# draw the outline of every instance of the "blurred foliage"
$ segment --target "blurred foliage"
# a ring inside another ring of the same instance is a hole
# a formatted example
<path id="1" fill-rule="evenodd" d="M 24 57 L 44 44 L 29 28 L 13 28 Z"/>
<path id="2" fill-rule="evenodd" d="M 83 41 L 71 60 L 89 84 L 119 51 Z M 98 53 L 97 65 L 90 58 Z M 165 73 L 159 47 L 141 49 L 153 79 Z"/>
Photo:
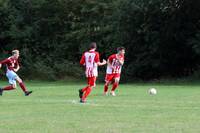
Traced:
<path id="1" fill-rule="evenodd" d="M 200 66 L 200 1 L 196 0 L 109 0 L 40 0 L 0 0 L 0 51 L 1 49 L 0 59 L 7 57 L 12 49 L 18 48 L 21 52 L 21 61 L 23 69 L 19 72 L 28 78 L 61 79 L 67 76 L 78 77 L 82 77 L 84 73 L 79 64 L 79 60 L 83 52 L 88 49 L 89 42 L 96 41 L 98 45 L 98 50 L 101 54 L 101 58 L 106 58 L 111 54 L 116 52 L 116 47 L 121 46 L 126 46 L 126 61 L 123 70 L 123 80 L 136 79 L 141 79 L 145 80 L 154 79 L 158 79 L 164 77 L 180 77 L 194 75 L 198 75 Z M 105 68 L 99 70 L 105 73 Z"/>

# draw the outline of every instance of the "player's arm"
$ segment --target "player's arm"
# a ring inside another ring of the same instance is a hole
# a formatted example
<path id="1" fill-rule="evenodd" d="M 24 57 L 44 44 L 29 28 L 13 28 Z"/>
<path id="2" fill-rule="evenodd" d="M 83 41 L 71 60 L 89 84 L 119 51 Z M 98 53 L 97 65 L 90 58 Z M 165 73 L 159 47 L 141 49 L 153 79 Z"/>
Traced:
<path id="1" fill-rule="evenodd" d="M 102 66 L 106 64 L 106 60 L 103 59 L 102 63 L 101 61 L 100 63 L 100 59 L 99 52 L 98 54 L 97 52 L 94 60 L 97 64 L 98 66 Z"/>
<path id="2" fill-rule="evenodd" d="M 81 58 L 80 63 L 81 65 L 85 66 L 85 58 L 84 53 Z"/>
<path id="3" fill-rule="evenodd" d="M 100 66 L 105 65 L 107 63 L 105 59 L 104 58 L 102 62 L 97 62 L 97 65 Z"/>
<path id="4" fill-rule="evenodd" d="M 122 58 L 121 60 L 119 56 L 116 57 L 120 64 L 123 65 L 124 64 L 124 60 Z"/>
<path id="5" fill-rule="evenodd" d="M 19 65 L 18 67 L 13 70 L 16 72 L 20 69 Z"/>
<path id="6" fill-rule="evenodd" d="M 14 71 L 17 72 L 20 68 L 19 64 L 17 62 L 16 68 L 14 68 Z"/>
<path id="7" fill-rule="evenodd" d="M 121 65 L 125 64 L 124 63 L 124 60 L 119 60 L 121 59 L 118 60 Z"/>
<path id="8" fill-rule="evenodd" d="M 2 64 L 5 64 L 9 62 L 9 59 L 4 59 L 6 60 L 0 61 L 0 69 L 2 66 Z"/>
<path id="9" fill-rule="evenodd" d="M 108 59 L 107 64 L 110 68 L 114 69 L 114 68 L 111 63 L 110 59 Z"/>
<path id="10" fill-rule="evenodd" d="M 107 66 L 113 69 L 114 69 L 114 66 L 112 65 L 113 59 L 114 58 L 112 54 L 111 57 L 110 55 L 107 61 Z"/>

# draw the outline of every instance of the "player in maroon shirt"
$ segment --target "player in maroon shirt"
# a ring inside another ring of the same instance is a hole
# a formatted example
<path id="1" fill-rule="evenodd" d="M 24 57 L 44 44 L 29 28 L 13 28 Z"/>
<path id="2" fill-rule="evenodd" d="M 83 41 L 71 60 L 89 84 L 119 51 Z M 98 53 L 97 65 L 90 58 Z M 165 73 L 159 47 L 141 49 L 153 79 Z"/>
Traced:
<path id="1" fill-rule="evenodd" d="M 16 88 L 16 80 L 19 84 L 19 85 L 23 91 L 25 95 L 26 96 L 27 96 L 33 92 L 31 91 L 27 91 L 27 90 L 22 80 L 16 73 L 20 68 L 18 61 L 19 55 L 19 51 L 17 50 L 13 50 L 12 52 L 12 56 L 4 60 L 0 61 L 0 69 L 3 63 L 4 64 L 5 64 L 7 68 L 6 75 L 9 81 L 9 84 L 11 85 L 1 88 L 0 89 L 0 96 L 2 96 L 3 92 L 6 91 L 12 90 Z"/>

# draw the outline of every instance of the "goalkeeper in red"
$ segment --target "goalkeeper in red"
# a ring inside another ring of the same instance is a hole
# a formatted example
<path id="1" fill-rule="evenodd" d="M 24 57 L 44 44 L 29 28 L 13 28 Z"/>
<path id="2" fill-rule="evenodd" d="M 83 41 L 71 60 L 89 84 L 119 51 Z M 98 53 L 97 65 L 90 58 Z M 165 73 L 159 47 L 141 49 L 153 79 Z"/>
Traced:
<path id="1" fill-rule="evenodd" d="M 85 103 L 86 101 L 87 96 L 89 95 L 92 89 L 92 88 L 96 86 L 95 81 L 96 83 L 96 79 L 98 75 L 98 66 L 101 66 L 106 64 L 106 62 L 104 59 L 103 62 L 100 62 L 100 60 L 99 53 L 95 51 L 97 47 L 96 43 L 94 42 L 93 41 L 90 45 L 89 51 L 84 52 L 80 61 L 80 64 L 84 66 L 85 68 L 85 72 L 87 79 L 87 84 L 89 84 L 85 87 L 79 90 L 79 94 L 80 100 L 81 103 Z"/>
<path id="2" fill-rule="evenodd" d="M 9 81 L 9 84 L 11 84 L 5 87 L 1 88 L 0 89 L 0 95 L 1 97 L 4 91 L 8 91 L 12 90 L 16 88 L 16 80 L 19 84 L 19 85 L 23 91 L 25 95 L 26 96 L 27 96 L 32 93 L 32 91 L 28 91 L 25 86 L 22 80 L 16 73 L 20 68 L 18 61 L 19 55 L 19 51 L 17 50 L 13 50 L 12 52 L 12 56 L 2 61 L 0 61 L 0 69 L 3 63 L 4 66 L 5 64 L 7 69 L 6 71 L 6 75 Z"/>
<path id="3" fill-rule="evenodd" d="M 114 54 L 110 56 L 109 57 L 107 61 L 107 67 L 105 80 L 104 91 L 104 95 L 108 95 L 108 88 L 109 84 L 113 84 L 112 89 L 110 94 L 113 96 L 116 96 L 115 91 L 119 84 L 121 71 L 122 67 L 124 63 L 124 59 L 125 49 L 124 47 L 118 47 L 117 50 L 117 54 Z"/>

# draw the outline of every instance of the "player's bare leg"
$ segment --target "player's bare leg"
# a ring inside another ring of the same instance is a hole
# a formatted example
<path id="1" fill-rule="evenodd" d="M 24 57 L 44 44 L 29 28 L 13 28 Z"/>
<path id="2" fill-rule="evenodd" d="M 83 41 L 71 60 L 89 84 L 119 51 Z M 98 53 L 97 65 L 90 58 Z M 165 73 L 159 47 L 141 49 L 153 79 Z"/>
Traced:
<path id="1" fill-rule="evenodd" d="M 114 81 L 113 86 L 111 91 L 111 95 L 114 96 L 116 96 L 115 91 L 119 84 L 119 82 L 120 78 L 115 78 Z"/>
<path id="2" fill-rule="evenodd" d="M 28 91 L 25 85 L 22 80 L 18 77 L 16 77 L 17 82 L 18 82 L 20 87 L 24 93 L 26 95 L 24 96 L 29 96 L 32 92 L 33 91 Z"/>

